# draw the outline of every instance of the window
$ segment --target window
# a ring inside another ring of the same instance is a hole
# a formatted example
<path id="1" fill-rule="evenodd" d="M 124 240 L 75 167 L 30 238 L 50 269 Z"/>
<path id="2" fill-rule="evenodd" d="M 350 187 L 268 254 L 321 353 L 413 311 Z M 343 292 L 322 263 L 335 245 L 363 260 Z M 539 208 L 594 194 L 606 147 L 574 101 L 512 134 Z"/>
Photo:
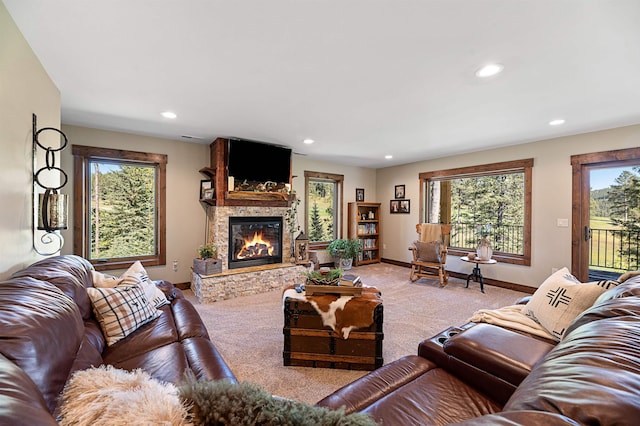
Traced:
<path id="1" fill-rule="evenodd" d="M 419 175 L 423 190 L 421 206 L 424 205 L 422 216 L 427 223 L 451 223 L 450 254 L 463 255 L 475 249 L 482 234 L 488 234 L 494 250 L 493 257 L 502 262 L 525 265 L 530 265 L 531 259 L 531 186 L 533 159 L 522 160 L 422 173 Z"/>
<path id="2" fill-rule="evenodd" d="M 344 177 L 342 175 L 305 171 L 305 228 L 307 231 L 310 243 L 320 243 L 313 246 L 319 247 L 341 236 L 342 189 Z"/>
<path id="3" fill-rule="evenodd" d="M 127 268 L 132 261 L 140 260 L 146 266 L 166 264 L 165 243 L 165 221 L 166 155 L 117 150 L 74 145 L 72 149 L 74 157 L 74 230 L 74 253 L 85 257 L 101 270 Z"/>

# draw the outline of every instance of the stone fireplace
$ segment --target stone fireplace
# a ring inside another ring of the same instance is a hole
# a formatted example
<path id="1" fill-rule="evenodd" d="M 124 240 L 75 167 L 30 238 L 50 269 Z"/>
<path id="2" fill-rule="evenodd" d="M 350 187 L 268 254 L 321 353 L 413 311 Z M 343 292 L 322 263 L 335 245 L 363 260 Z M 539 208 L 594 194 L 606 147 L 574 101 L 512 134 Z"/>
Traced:
<path id="1" fill-rule="evenodd" d="M 206 241 L 215 243 L 218 247 L 218 252 L 223 271 L 219 274 L 204 276 L 193 273 L 192 288 L 200 303 L 208 303 L 240 296 L 275 290 L 282 290 L 285 286 L 302 283 L 304 279 L 305 267 L 291 263 L 291 236 L 283 226 L 286 207 L 245 206 L 208 206 L 207 214 Z M 254 253 L 263 254 L 256 263 L 256 256 L 245 259 L 236 259 L 241 252 L 240 239 L 245 246 L 245 239 L 249 239 L 250 251 Z M 263 239 L 273 240 L 275 236 L 275 242 L 269 242 L 275 246 L 270 255 Z M 279 251 L 279 255 L 272 255 Z"/>

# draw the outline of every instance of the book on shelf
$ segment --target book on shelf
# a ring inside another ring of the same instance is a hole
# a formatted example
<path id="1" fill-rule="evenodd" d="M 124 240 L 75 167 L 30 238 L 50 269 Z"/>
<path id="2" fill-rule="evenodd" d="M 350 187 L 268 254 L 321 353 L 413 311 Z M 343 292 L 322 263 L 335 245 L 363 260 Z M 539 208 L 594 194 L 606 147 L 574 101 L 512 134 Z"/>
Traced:
<path id="1" fill-rule="evenodd" d="M 377 232 L 377 228 L 375 223 L 369 223 L 365 224 L 359 224 L 358 227 L 358 234 L 361 235 L 365 235 L 376 234 Z"/>

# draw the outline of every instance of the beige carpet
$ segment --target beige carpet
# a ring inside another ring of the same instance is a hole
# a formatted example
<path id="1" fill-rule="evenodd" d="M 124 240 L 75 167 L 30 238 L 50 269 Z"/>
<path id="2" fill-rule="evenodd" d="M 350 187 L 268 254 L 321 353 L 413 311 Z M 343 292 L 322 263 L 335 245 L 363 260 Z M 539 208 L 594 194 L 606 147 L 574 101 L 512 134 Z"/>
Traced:
<path id="1" fill-rule="evenodd" d="M 185 294 L 193 302 L 204 321 L 214 343 L 241 382 L 248 381 L 261 385 L 264 389 L 273 394 L 310 403 L 314 403 L 330 393 L 366 373 L 362 371 L 283 366 L 283 318 L 281 292 L 274 292 L 237 298 L 209 304 L 199 304 L 191 291 L 187 290 Z M 422 279 L 414 283 L 409 280 L 409 268 L 381 263 L 354 268 L 350 271 L 361 276 L 365 285 L 374 286 L 381 290 L 384 303 L 384 328 L 383 355 L 385 364 L 409 354 L 416 354 L 419 342 L 452 325 L 463 325 L 474 311 L 481 308 L 497 308 L 511 304 L 527 294 L 491 286 L 485 286 L 485 294 L 481 293 L 477 283 L 471 283 L 469 288 L 464 288 L 465 282 L 451 277 L 446 287 L 440 288 L 436 279 Z"/>

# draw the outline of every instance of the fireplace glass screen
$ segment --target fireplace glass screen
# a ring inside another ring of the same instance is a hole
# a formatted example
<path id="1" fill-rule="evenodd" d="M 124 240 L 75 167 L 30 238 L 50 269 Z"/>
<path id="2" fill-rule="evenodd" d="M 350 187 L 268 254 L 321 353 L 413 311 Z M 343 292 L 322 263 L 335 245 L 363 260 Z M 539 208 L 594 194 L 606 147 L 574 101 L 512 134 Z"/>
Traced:
<path id="1" fill-rule="evenodd" d="M 229 217 L 229 269 L 277 263 L 282 263 L 282 217 Z"/>

